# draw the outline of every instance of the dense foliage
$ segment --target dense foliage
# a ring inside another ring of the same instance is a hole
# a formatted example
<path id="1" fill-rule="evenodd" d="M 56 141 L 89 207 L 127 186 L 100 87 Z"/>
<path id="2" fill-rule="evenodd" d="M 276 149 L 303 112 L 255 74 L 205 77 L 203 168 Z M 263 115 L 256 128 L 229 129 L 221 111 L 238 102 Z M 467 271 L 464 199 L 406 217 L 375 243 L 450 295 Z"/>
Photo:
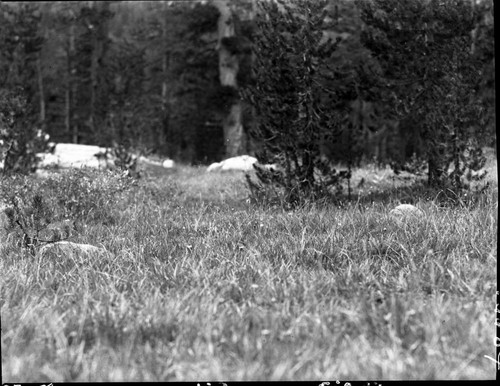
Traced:
<path id="1" fill-rule="evenodd" d="M 209 162 L 223 156 L 221 150 L 223 143 L 220 111 L 223 107 L 219 99 L 206 96 L 216 95 L 219 88 L 216 45 L 218 10 L 208 4 L 159 2 L 155 3 L 97 2 L 76 3 L 0 4 L 0 85 L 4 90 L 22 86 L 29 107 L 31 124 L 47 130 L 54 141 L 111 146 L 113 141 L 138 150 L 148 150 L 186 162 Z"/>
<path id="2" fill-rule="evenodd" d="M 37 158 L 36 153 L 47 150 L 49 136 L 31 122 L 30 118 L 32 110 L 29 106 L 26 99 L 26 93 L 19 87 L 12 89 L 0 89 L 0 172 L 5 174 L 20 173 L 24 174 L 32 172 L 36 169 Z"/>
<path id="3" fill-rule="evenodd" d="M 192 164 L 216 162 L 234 153 L 256 154 L 261 162 L 276 163 L 275 171 L 257 170 L 262 184 L 282 188 L 291 201 L 335 192 L 360 163 L 376 161 L 379 165 L 392 164 L 396 173 L 403 169 L 412 172 L 427 173 L 432 186 L 465 188 L 465 177 L 475 174 L 484 162 L 480 147 L 494 145 L 494 58 L 492 2 L 406 0 L 314 1 L 260 1 L 249 2 L 126 2 L 0 3 L 0 79 L 2 119 L 0 144 L 6 171 L 33 170 L 36 138 L 45 138 L 46 131 L 53 141 L 109 146 L 116 144 L 132 151 L 166 156 Z M 345 166 L 343 174 L 332 164 Z"/>
<path id="4" fill-rule="evenodd" d="M 36 158 L 35 153 L 45 149 L 47 136 L 43 131 L 43 125 L 38 118 L 36 106 L 40 106 L 36 103 L 43 98 L 36 83 L 40 78 L 40 53 L 44 39 L 40 32 L 40 24 L 41 16 L 35 4 L 21 4 L 15 13 L 11 8 L 0 5 L 0 40 L 2 49 L 0 51 L 0 159 L 1 171 L 5 173 L 27 173 L 35 170 Z"/>
<path id="5" fill-rule="evenodd" d="M 484 125 L 478 124 L 485 110 L 477 91 L 483 75 L 483 64 L 471 49 L 473 32 L 480 14 L 470 2 L 458 1 L 433 2 L 414 0 L 404 2 L 388 0 L 362 1 L 358 2 L 365 27 L 361 40 L 377 59 L 382 69 L 378 79 L 382 89 L 379 97 L 392 109 L 392 115 L 400 121 L 407 119 L 417 123 L 413 129 L 426 148 L 425 155 L 428 161 L 428 179 L 432 186 L 452 186 L 456 189 L 463 187 L 462 177 L 468 169 L 475 171 L 483 167 L 484 159 L 480 151 L 485 142 L 478 140 L 485 134 Z"/>
<path id="6" fill-rule="evenodd" d="M 314 197 L 323 196 L 328 193 L 331 186 L 339 188 L 341 178 L 345 176 L 336 170 L 321 154 L 320 147 L 326 138 L 334 139 L 337 134 L 336 110 L 329 108 L 337 96 L 334 89 L 327 87 L 327 81 L 334 81 L 333 69 L 326 66 L 326 61 L 336 48 L 335 43 L 328 39 L 323 39 L 324 22 L 327 15 L 325 9 L 326 2 L 303 3 L 275 2 L 267 3 L 261 2 L 261 13 L 256 20 L 258 28 L 253 40 L 255 56 L 253 84 L 245 89 L 243 95 L 255 107 L 257 123 L 250 134 L 262 145 L 258 157 L 262 163 L 273 163 L 277 167 L 269 169 L 256 166 L 259 180 L 265 184 L 275 184 L 284 189 L 288 202 L 300 202 L 306 197 Z M 249 178 L 250 187 L 258 188 Z"/>

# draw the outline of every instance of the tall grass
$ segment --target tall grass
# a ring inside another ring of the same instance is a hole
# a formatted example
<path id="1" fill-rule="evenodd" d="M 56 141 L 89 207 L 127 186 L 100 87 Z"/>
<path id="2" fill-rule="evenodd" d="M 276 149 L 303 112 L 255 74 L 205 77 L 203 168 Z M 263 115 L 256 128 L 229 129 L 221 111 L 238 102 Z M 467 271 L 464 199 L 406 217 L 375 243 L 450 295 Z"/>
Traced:
<path id="1" fill-rule="evenodd" d="M 494 379 L 496 365 L 484 355 L 494 358 L 496 273 L 497 185 L 473 205 L 443 206 L 432 200 L 411 198 L 425 213 L 425 217 L 397 222 L 387 212 L 401 200 L 393 195 L 381 200 L 360 201 L 340 207 L 325 203 L 308 205 L 289 212 L 277 206 L 262 206 L 250 202 L 242 174 L 207 174 L 203 169 L 183 167 L 174 174 L 145 180 L 121 200 L 101 208 L 112 215 L 115 221 L 90 221 L 72 241 L 102 246 L 109 252 L 103 256 L 90 256 L 85 260 L 45 259 L 25 253 L 11 241 L 0 248 L 3 381 L 8 382 L 223 380 L 420 379 Z"/>

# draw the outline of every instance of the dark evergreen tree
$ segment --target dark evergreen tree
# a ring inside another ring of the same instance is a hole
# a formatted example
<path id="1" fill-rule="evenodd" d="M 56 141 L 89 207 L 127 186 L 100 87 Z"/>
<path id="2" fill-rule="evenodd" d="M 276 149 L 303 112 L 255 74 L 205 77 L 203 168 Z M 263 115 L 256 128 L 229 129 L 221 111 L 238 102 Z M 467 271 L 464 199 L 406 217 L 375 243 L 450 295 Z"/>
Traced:
<path id="1" fill-rule="evenodd" d="M 136 80 L 140 79 L 141 86 L 135 90 L 141 95 L 128 94 L 126 114 L 130 114 L 130 109 L 135 110 L 131 117 L 137 121 L 130 124 L 133 129 L 141 133 L 135 140 L 143 147 L 147 147 L 161 154 L 186 162 L 194 162 L 211 161 L 218 157 L 222 145 L 222 135 L 215 105 L 219 102 L 214 96 L 213 90 L 218 88 L 216 42 L 215 35 L 218 11 L 208 4 L 190 3 L 165 4 L 156 6 L 156 13 L 148 16 L 145 21 L 130 30 L 130 38 L 126 43 L 137 60 L 140 56 L 143 63 L 143 74 L 139 74 L 131 69 L 129 75 L 122 75 L 122 81 L 128 76 L 133 76 Z"/>
<path id="2" fill-rule="evenodd" d="M 419 123 L 419 134 L 425 144 L 428 163 L 428 181 L 430 185 L 440 187 L 453 185 L 457 190 L 462 187 L 461 177 L 467 168 L 478 169 L 484 162 L 477 140 L 482 129 L 473 124 L 478 121 L 481 111 L 475 90 L 476 80 L 481 77 L 480 65 L 471 53 L 471 33 L 477 20 L 477 15 L 471 2 L 450 0 L 438 2 L 421 0 L 396 1 L 392 0 L 363 0 L 356 2 L 361 10 L 361 16 L 366 25 L 361 40 L 377 59 L 382 69 L 380 85 L 383 89 L 380 95 L 392 110 L 394 118 L 403 120 L 409 117 Z M 452 173 L 447 172 L 453 163 Z"/>
<path id="3" fill-rule="evenodd" d="M 329 195 L 334 187 L 340 190 L 342 178 L 350 178 L 349 172 L 338 172 L 321 153 L 321 144 L 326 140 L 334 141 L 340 131 L 338 114 L 333 107 L 339 95 L 327 85 L 335 81 L 335 69 L 328 65 L 328 60 L 336 48 L 335 42 L 324 38 L 323 30 L 328 28 L 328 10 L 326 1 L 297 1 L 289 2 L 280 1 L 276 2 L 259 2 L 259 11 L 256 17 L 256 28 L 253 40 L 255 57 L 253 83 L 245 88 L 241 95 L 255 107 L 257 125 L 249 132 L 253 138 L 260 143 L 262 150 L 256 155 L 261 163 L 277 163 L 278 168 L 270 170 L 256 166 L 257 174 L 261 184 L 282 187 L 286 200 L 291 203 L 300 203 L 307 199 Z M 251 189 L 259 189 L 258 184 L 248 178 Z"/>
<path id="4" fill-rule="evenodd" d="M 109 8 L 109 2 L 94 2 L 81 8 L 77 20 L 82 31 L 76 39 L 75 46 L 76 73 L 74 80 L 78 82 L 76 100 L 73 108 L 78 110 L 78 122 L 72 123 L 80 126 L 78 142 L 90 144 L 106 145 L 103 130 L 108 109 L 109 75 L 104 65 L 106 54 L 110 43 L 108 35 L 108 21 L 113 15 Z"/>
<path id="5" fill-rule="evenodd" d="M 478 60 L 481 66 L 481 75 L 476 78 L 476 89 L 482 109 L 478 124 L 486 128 L 485 134 L 482 138 L 481 144 L 496 147 L 495 107 L 495 49 L 494 26 L 493 1 L 489 0 L 483 0 L 474 4 L 477 20 L 477 22 L 472 34 L 472 38 L 471 53 L 476 60 Z"/>
<path id="6" fill-rule="evenodd" d="M 1 150 L 0 159 L 3 173 L 28 172 L 35 170 L 36 165 L 36 152 L 43 151 L 46 137 L 41 129 L 43 123 L 35 107 L 38 101 L 43 100 L 39 81 L 41 76 L 40 71 L 40 53 L 44 39 L 39 28 L 41 16 L 36 4 L 0 4 L 0 69 L 0 144 Z"/>
<path id="7" fill-rule="evenodd" d="M 105 125 L 106 143 L 110 144 L 114 141 L 123 145 L 128 148 L 133 139 L 137 147 L 150 147 L 142 141 L 144 133 L 148 131 L 148 127 L 153 123 L 148 113 L 151 107 L 143 88 L 145 80 L 144 68 L 147 64 L 145 56 L 145 49 L 128 40 L 116 42 L 109 50 L 105 63 L 110 79 L 110 84 L 108 96 L 108 108 Z"/>

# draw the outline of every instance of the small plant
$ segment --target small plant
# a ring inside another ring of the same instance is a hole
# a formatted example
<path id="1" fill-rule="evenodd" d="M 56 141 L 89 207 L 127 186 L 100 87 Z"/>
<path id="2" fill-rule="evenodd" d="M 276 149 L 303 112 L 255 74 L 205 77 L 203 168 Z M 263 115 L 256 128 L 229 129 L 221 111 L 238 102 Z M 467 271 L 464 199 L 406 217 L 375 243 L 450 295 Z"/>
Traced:
<path id="1" fill-rule="evenodd" d="M 28 199 L 15 196 L 11 196 L 9 203 L 12 206 L 5 211 L 8 219 L 7 231 L 17 234 L 22 247 L 27 248 L 31 254 L 34 254 L 36 249 L 43 243 L 51 243 L 67 239 L 74 234 L 76 227 L 75 222 L 70 220 L 58 222 L 53 222 L 54 210 L 49 207 L 41 194 L 37 193 Z"/>
<path id="2" fill-rule="evenodd" d="M 138 169 L 138 157 L 133 154 L 130 149 L 118 144 L 114 144 L 112 151 L 115 157 L 115 166 L 124 172 L 128 176 L 137 179 L 141 177 L 140 173 Z"/>
<path id="3" fill-rule="evenodd" d="M 420 158 L 414 153 L 409 160 L 407 160 L 404 162 L 391 162 L 391 167 L 395 174 L 398 175 L 403 171 L 413 174 L 417 176 L 422 176 L 427 168 L 428 167 L 427 162 L 425 159 Z"/>
<path id="4" fill-rule="evenodd" d="M 119 173 L 109 170 L 101 171 L 88 168 L 83 168 L 69 171 L 44 180 L 41 184 L 42 188 L 46 191 L 55 202 L 63 218 L 78 218 L 86 221 L 97 222 L 112 223 L 114 218 L 112 211 L 119 197 L 126 191 L 134 185 L 133 181 Z"/>
<path id="5" fill-rule="evenodd" d="M 98 171 L 90 169 L 78 169 L 55 175 L 43 180 L 34 179 L 24 176 L 16 176 L 4 177 L 0 186 L 0 199 L 8 204 L 9 208 L 6 212 L 8 220 L 6 232 L 16 234 L 21 245 L 27 248 L 33 253 L 40 244 L 65 240 L 76 234 L 81 224 L 94 223 L 102 223 L 107 224 L 114 223 L 115 219 L 117 201 L 133 184 L 132 180 L 113 171 Z"/>

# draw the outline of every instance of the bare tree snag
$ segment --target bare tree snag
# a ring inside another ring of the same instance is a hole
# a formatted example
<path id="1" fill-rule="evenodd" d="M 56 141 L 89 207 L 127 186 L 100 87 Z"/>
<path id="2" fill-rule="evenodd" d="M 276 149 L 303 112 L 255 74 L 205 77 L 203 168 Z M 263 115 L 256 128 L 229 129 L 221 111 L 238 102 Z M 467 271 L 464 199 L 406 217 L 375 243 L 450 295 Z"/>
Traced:
<path id="1" fill-rule="evenodd" d="M 218 0 L 211 3 L 219 9 L 220 14 L 218 22 L 218 38 L 217 49 L 219 53 L 219 71 L 220 81 L 222 86 L 231 87 L 238 90 L 237 77 L 239 69 L 239 60 L 238 55 L 230 51 L 224 43 L 224 39 L 235 37 L 235 33 L 234 16 L 227 0 Z M 241 119 L 242 113 L 241 99 L 236 99 L 232 101 L 231 106 L 227 106 L 228 110 L 227 116 L 223 121 L 223 128 L 225 144 L 226 157 L 233 157 L 242 154 L 244 147 L 245 136 Z"/>

